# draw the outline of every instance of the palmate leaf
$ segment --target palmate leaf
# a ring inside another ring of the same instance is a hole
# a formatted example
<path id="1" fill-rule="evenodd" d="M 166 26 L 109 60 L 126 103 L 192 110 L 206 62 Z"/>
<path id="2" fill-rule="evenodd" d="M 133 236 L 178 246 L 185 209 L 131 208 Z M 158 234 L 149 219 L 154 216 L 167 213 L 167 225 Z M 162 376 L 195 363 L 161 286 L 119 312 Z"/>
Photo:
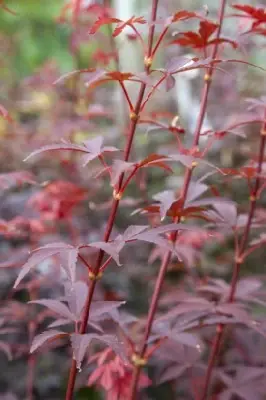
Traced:
<path id="1" fill-rule="evenodd" d="M 171 18 L 171 22 L 185 21 L 185 20 L 197 17 L 199 17 L 199 15 L 194 12 L 192 12 L 185 10 L 178 10 Z"/>
<path id="2" fill-rule="evenodd" d="M 77 320 L 81 319 L 83 309 L 85 305 L 86 300 L 88 293 L 88 287 L 86 283 L 82 281 L 77 281 L 75 282 L 66 282 L 65 285 L 65 300 L 67 301 L 70 312 L 74 315 L 75 315 Z"/>
<path id="3" fill-rule="evenodd" d="M 134 168 L 134 173 L 131 178 L 136 174 L 138 170 L 142 168 L 153 167 L 158 167 L 165 170 L 169 172 L 173 172 L 171 168 L 164 162 L 168 160 L 168 156 L 161 155 L 153 153 L 147 157 L 135 163 L 131 162 L 127 162 L 120 159 L 114 160 L 113 164 L 111 168 L 111 185 L 114 186 L 117 184 L 122 173 L 128 172 Z"/>
<path id="4" fill-rule="evenodd" d="M 114 186 L 117 184 L 122 173 L 125 173 L 129 171 L 133 168 L 135 164 L 132 162 L 128 162 L 121 160 L 117 159 L 115 160 L 114 160 L 112 165 L 111 168 L 111 185 Z"/>
<path id="5" fill-rule="evenodd" d="M 167 191 L 160 192 L 153 196 L 153 199 L 159 202 L 160 204 L 160 215 L 162 221 L 164 219 L 166 215 L 168 210 L 170 209 L 173 203 L 177 200 L 175 192 L 172 190 L 165 190 Z"/>
<path id="6" fill-rule="evenodd" d="M 212 204 L 213 208 L 220 214 L 228 225 L 229 226 L 235 226 L 237 222 L 237 208 L 235 203 L 231 201 L 219 201 L 219 199 L 216 199 Z"/>
<path id="7" fill-rule="evenodd" d="M 33 353 L 35 351 L 46 342 L 49 341 L 64 337 L 69 336 L 69 334 L 62 331 L 54 330 L 49 330 L 44 332 L 34 337 L 30 350 L 30 353 Z"/>
<path id="8" fill-rule="evenodd" d="M 126 360 L 126 358 L 124 354 L 124 350 L 123 343 L 119 342 L 118 338 L 113 335 L 103 334 L 105 335 L 93 334 L 75 334 L 77 333 L 71 335 L 71 343 L 73 350 L 73 356 L 76 361 L 78 370 L 81 368 L 81 364 L 92 341 L 92 340 L 96 340 L 102 342 L 108 346 L 112 348 L 113 351 L 121 357 Z"/>
<path id="9" fill-rule="evenodd" d="M 233 16 L 242 17 L 247 17 L 253 20 L 251 31 L 256 28 L 261 24 L 266 22 L 266 13 L 265 8 L 260 7 L 256 7 L 246 4 L 233 4 L 231 7 L 244 13 L 242 14 L 233 14 Z"/>
<path id="10" fill-rule="evenodd" d="M 250 277 L 251 278 L 244 278 L 240 279 L 236 286 L 235 300 L 241 301 L 252 302 L 256 303 L 262 286 L 262 282 L 259 279 Z M 229 298 L 230 290 L 230 285 L 224 281 L 220 279 L 209 279 L 209 283 L 201 286 L 198 290 L 201 293 L 208 293 L 213 294 L 219 297 L 221 302 L 225 301 Z"/>
<path id="11" fill-rule="evenodd" d="M 62 317 L 71 321 L 76 321 L 75 315 L 73 314 L 65 304 L 60 301 L 51 299 L 38 299 L 40 300 L 35 300 L 28 302 L 31 304 L 37 304 L 42 305 L 48 308 L 58 314 Z"/>
<path id="12" fill-rule="evenodd" d="M 199 182 L 196 181 L 196 182 L 191 181 L 187 192 L 186 201 L 185 203 L 186 205 L 194 201 L 208 190 L 209 188 L 206 184 Z"/>
<path id="13" fill-rule="evenodd" d="M 113 33 L 113 37 L 117 36 L 123 31 L 126 26 L 130 26 L 131 27 L 135 25 L 133 24 L 146 24 L 146 20 L 142 17 L 137 17 L 133 16 L 129 19 L 125 21 L 121 20 L 122 19 L 108 17 L 104 16 L 102 16 L 98 18 L 90 29 L 88 34 L 95 34 L 103 25 L 115 23 L 117 25 Z"/>
<path id="14" fill-rule="evenodd" d="M 183 224 L 176 224 L 172 223 L 174 224 L 169 224 L 160 226 L 155 228 L 150 228 L 147 226 L 138 225 L 134 226 L 129 226 L 123 234 L 119 234 L 114 240 L 107 242 L 96 242 L 81 246 L 84 247 L 94 247 L 102 250 L 112 257 L 117 264 L 117 265 L 121 265 L 119 255 L 122 250 L 125 246 L 127 242 L 139 241 L 143 241 L 149 243 L 157 245 L 164 248 L 169 251 L 174 252 L 178 258 L 180 254 L 176 251 L 172 243 L 171 243 L 162 235 L 172 231 L 183 230 L 202 231 L 202 228 L 187 225 Z"/>
<path id="15" fill-rule="evenodd" d="M 86 141 L 82 144 L 84 145 L 73 144 L 69 142 L 62 141 L 61 143 L 48 145 L 42 147 L 34 151 L 23 160 L 27 161 L 31 158 L 42 153 L 52 151 L 77 151 L 85 154 L 83 163 L 83 167 L 87 165 L 89 161 L 99 157 L 102 153 L 109 152 L 118 151 L 118 149 L 114 147 L 110 146 L 103 146 L 103 137 L 98 136 L 94 138 Z"/>
<path id="16" fill-rule="evenodd" d="M 103 319 L 104 315 L 110 313 L 114 310 L 116 310 L 127 302 L 123 301 L 93 301 L 91 306 L 90 313 L 92 319 L 97 320 Z"/>
<path id="17" fill-rule="evenodd" d="M 137 165 L 138 169 L 144 167 L 154 166 L 159 167 L 166 170 L 170 172 L 172 172 L 172 169 L 163 161 L 167 161 L 169 159 L 166 156 L 154 153 L 153 153 L 149 155 L 149 156 L 142 160 L 137 163 Z"/>
<path id="18" fill-rule="evenodd" d="M 222 380 L 227 387 L 227 389 L 223 391 L 220 397 L 222 400 L 231 399 L 235 395 L 244 400 L 263 400 L 265 392 L 265 377 L 266 371 L 264 367 L 260 368 L 259 367 L 245 366 L 237 366 L 234 378 L 230 375 L 225 373 L 219 373 L 219 375 Z"/>
<path id="19" fill-rule="evenodd" d="M 243 60 L 235 59 L 213 59 L 212 57 L 208 57 L 204 59 L 199 58 L 195 57 L 194 58 L 180 57 L 176 57 L 170 61 L 165 69 L 158 69 L 154 71 L 159 71 L 165 74 L 165 76 L 172 75 L 196 69 L 205 69 L 211 67 L 215 69 L 219 69 L 217 65 L 229 63 L 238 63 L 254 67 L 259 69 L 265 72 L 265 68 Z"/>
<path id="20" fill-rule="evenodd" d="M 235 48 L 237 48 L 237 43 L 232 40 L 224 38 L 217 38 L 211 39 L 211 37 L 218 28 L 218 24 L 212 22 L 208 20 L 201 20 L 200 23 L 198 32 L 189 31 L 180 33 L 178 38 L 172 41 L 171 44 L 177 44 L 183 46 L 189 46 L 193 48 L 200 49 L 205 48 L 212 44 L 223 43 L 227 43 L 231 44 Z"/>
<path id="21" fill-rule="evenodd" d="M 158 379 L 156 379 L 156 384 L 159 385 L 179 378 L 191 367 L 191 363 L 187 363 L 183 365 L 179 365 L 173 364 L 169 366 L 162 371 L 158 374 Z"/>
<path id="22" fill-rule="evenodd" d="M 149 228 L 149 226 L 147 225 L 131 225 L 124 231 L 123 236 L 124 241 L 127 241 L 134 240 L 135 237 L 139 234 L 143 232 Z"/>
<path id="23" fill-rule="evenodd" d="M 75 278 L 76 264 L 78 252 L 78 248 L 76 248 L 68 244 L 59 242 L 61 243 L 52 243 L 36 249 L 32 251 L 27 261 L 23 266 L 14 284 L 14 288 L 16 288 L 24 277 L 30 272 L 32 268 L 39 264 L 46 259 L 52 256 L 59 255 L 64 261 L 68 255 L 68 264 L 64 264 L 64 268 L 68 271 L 70 279 L 74 280 Z"/>
<path id="24" fill-rule="evenodd" d="M 89 244 L 89 246 L 97 248 L 103 250 L 103 251 L 111 256 L 117 264 L 117 265 L 121 266 L 121 264 L 119 258 L 119 254 L 123 248 L 125 244 L 125 242 L 119 238 L 118 239 L 113 241 L 114 242 L 96 242 Z"/>

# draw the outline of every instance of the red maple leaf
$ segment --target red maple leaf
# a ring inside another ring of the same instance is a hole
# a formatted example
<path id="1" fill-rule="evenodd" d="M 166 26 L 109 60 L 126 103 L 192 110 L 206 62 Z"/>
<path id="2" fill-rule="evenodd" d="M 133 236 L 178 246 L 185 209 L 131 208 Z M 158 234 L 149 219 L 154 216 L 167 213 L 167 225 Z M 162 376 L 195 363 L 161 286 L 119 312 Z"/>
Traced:
<path id="1" fill-rule="evenodd" d="M 254 21 L 252 25 L 251 30 L 252 30 L 262 23 L 266 23 L 266 9 L 264 8 L 258 7 L 254 7 L 250 5 L 237 4 L 233 4 L 232 7 L 235 9 L 240 11 L 244 13 L 245 14 L 234 14 L 234 16 L 240 17 L 244 17 L 250 19 Z"/>
<path id="2" fill-rule="evenodd" d="M 130 26 L 134 31 L 135 29 L 134 24 L 145 24 L 146 20 L 142 17 L 137 17 L 133 16 L 129 19 L 125 21 L 121 20 L 121 19 L 103 16 L 97 19 L 91 28 L 89 32 L 91 34 L 95 34 L 103 25 L 115 23 L 117 25 L 113 33 L 114 37 L 118 36 L 123 30 L 126 26 Z"/>
<path id="3" fill-rule="evenodd" d="M 188 31 L 180 33 L 178 38 L 171 42 L 170 44 L 177 44 L 183 46 L 189 46 L 196 49 L 202 49 L 210 45 L 214 44 L 227 43 L 231 44 L 235 49 L 237 46 L 236 42 L 229 39 L 223 38 L 215 38 L 211 39 L 211 37 L 218 27 L 219 25 L 210 21 L 204 20 L 199 23 L 200 24 L 198 32 Z"/>

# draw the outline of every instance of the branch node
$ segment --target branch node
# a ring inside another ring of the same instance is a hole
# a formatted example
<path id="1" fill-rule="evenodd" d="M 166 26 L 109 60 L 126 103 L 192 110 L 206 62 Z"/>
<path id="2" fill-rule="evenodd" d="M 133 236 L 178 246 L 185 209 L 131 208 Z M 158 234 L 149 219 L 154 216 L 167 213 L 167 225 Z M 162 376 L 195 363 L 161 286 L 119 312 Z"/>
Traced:
<path id="1" fill-rule="evenodd" d="M 151 57 L 149 57 L 145 56 L 144 59 L 144 65 L 146 68 L 150 68 L 152 64 L 152 60 L 153 61 Z"/>
<path id="2" fill-rule="evenodd" d="M 236 256 L 235 258 L 235 262 L 238 264 L 242 264 L 243 262 L 244 261 L 242 256 Z"/>
<path id="3" fill-rule="evenodd" d="M 121 200 L 122 196 L 122 192 L 118 191 L 118 193 L 115 188 L 113 191 L 113 198 L 116 200 Z"/>
<path id="4" fill-rule="evenodd" d="M 139 117 L 139 115 L 138 115 L 133 111 L 131 111 L 129 117 L 130 115 L 130 120 L 133 121 L 137 121 Z"/>
<path id="5" fill-rule="evenodd" d="M 257 198 L 254 194 L 249 196 L 249 200 L 250 202 L 254 202 L 258 199 Z"/>
<path id="6" fill-rule="evenodd" d="M 207 82 L 211 82 L 212 78 L 210 74 L 205 74 L 204 77 L 204 81 Z"/>
<path id="7" fill-rule="evenodd" d="M 103 274 L 104 273 L 100 272 L 96 274 L 93 273 L 95 272 L 90 271 L 89 272 L 88 276 L 91 281 L 96 281 L 102 278 Z"/>
<path id="8" fill-rule="evenodd" d="M 139 367 L 137 368 L 141 368 L 144 367 L 147 363 L 147 359 L 145 358 L 140 357 L 138 354 L 134 353 L 131 358 L 131 360 L 134 366 Z"/>

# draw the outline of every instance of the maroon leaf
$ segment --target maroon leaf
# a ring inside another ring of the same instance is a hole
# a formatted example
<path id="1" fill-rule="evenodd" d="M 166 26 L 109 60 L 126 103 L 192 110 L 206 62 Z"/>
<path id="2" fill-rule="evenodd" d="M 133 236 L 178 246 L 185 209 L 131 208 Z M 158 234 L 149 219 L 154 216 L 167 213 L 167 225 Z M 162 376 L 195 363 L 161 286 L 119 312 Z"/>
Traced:
<path id="1" fill-rule="evenodd" d="M 198 182 L 190 182 L 190 184 L 187 192 L 186 201 L 186 205 L 194 201 L 195 200 L 208 190 L 208 186 L 205 184 Z"/>
<path id="2" fill-rule="evenodd" d="M 169 337 L 178 342 L 190 347 L 193 347 L 199 350 L 203 349 L 203 343 L 196 334 L 187 333 L 183 333 L 176 331 L 171 331 L 173 332 L 169 334 Z"/>
<path id="3" fill-rule="evenodd" d="M 103 138 L 102 136 L 98 136 L 90 140 L 85 141 L 84 144 L 90 154 L 86 156 L 84 156 L 84 161 L 83 166 L 87 165 L 88 162 L 102 154 L 106 152 L 110 152 L 117 151 L 119 150 L 115 147 L 111 146 L 103 146 Z"/>
<path id="4" fill-rule="evenodd" d="M 150 227 L 147 225 L 131 225 L 133 226 L 129 226 L 125 231 L 122 236 L 123 236 L 123 239 L 126 243 L 126 241 L 133 240 L 136 236 L 137 235 L 142 232 L 148 229 Z"/>
<path id="5" fill-rule="evenodd" d="M 66 150 L 70 151 L 71 150 L 76 151 L 87 154 L 84 158 L 83 166 L 87 165 L 88 162 L 98 157 L 105 152 L 109 152 L 118 151 L 116 147 L 106 146 L 107 147 L 102 146 L 103 142 L 103 139 L 100 135 L 90 140 L 85 141 L 83 145 L 79 145 L 68 142 L 62 141 L 62 143 L 57 144 L 53 144 L 41 147 L 40 149 L 34 151 L 28 156 L 23 160 L 26 161 L 36 155 L 49 151 Z"/>
<path id="6" fill-rule="evenodd" d="M 168 92 L 175 87 L 176 81 L 174 77 L 170 74 L 167 74 L 165 81 L 166 92 Z"/>
<path id="7" fill-rule="evenodd" d="M 224 219 L 226 223 L 230 226 L 235 226 L 237 221 L 237 209 L 235 203 L 231 202 L 220 202 L 218 199 L 213 202 L 213 207 Z"/>
<path id="8" fill-rule="evenodd" d="M 127 162 L 122 160 L 115 159 L 113 163 L 111 169 L 111 185 L 114 186 L 117 184 L 120 177 L 122 173 L 128 172 L 135 164 L 131 162 Z"/>
<path id="9" fill-rule="evenodd" d="M 157 380 L 156 379 L 156 384 L 160 384 L 180 378 L 190 367 L 190 364 L 188 363 L 184 365 L 177 365 L 175 364 L 168 367 L 162 372 L 160 374 Z"/>
<path id="10" fill-rule="evenodd" d="M 97 248 L 102 250 L 111 256 L 117 264 L 117 265 L 121 266 L 121 264 L 119 258 L 119 254 L 123 248 L 125 244 L 126 243 L 122 240 L 118 239 L 112 242 L 98 242 L 90 243 L 89 246 Z"/>
<path id="11" fill-rule="evenodd" d="M 226 304 L 221 304 L 216 307 L 217 311 L 227 316 L 227 315 L 230 316 L 234 317 L 235 320 L 239 322 L 246 323 L 250 321 L 250 317 L 249 315 L 244 309 L 242 304 L 232 303 L 224 303 Z"/>
<path id="12" fill-rule="evenodd" d="M 113 71 L 109 72 L 102 70 L 96 70 L 90 74 L 89 80 L 85 84 L 87 88 L 93 89 L 95 88 L 99 85 L 106 82 L 116 81 L 119 82 L 129 81 L 142 82 L 143 80 L 144 79 L 139 79 L 137 75 L 133 75 L 132 73 L 128 72 Z"/>
<path id="13" fill-rule="evenodd" d="M 71 255 L 69 259 L 69 265 L 64 267 L 71 271 L 70 274 L 73 278 L 75 275 L 76 264 L 72 264 L 72 262 L 76 261 L 78 257 L 73 257 L 73 252 L 79 253 L 77 249 L 70 245 L 63 243 L 53 243 L 36 249 L 31 253 L 29 258 L 27 262 L 23 266 L 14 284 L 14 288 L 16 288 L 23 278 L 29 273 L 32 268 L 40 263 L 46 259 L 57 254 L 61 256 L 66 257 L 66 255 L 69 251 Z"/>
<path id="14" fill-rule="evenodd" d="M 103 314 L 107 314 L 116 309 L 120 307 L 126 303 L 125 301 L 94 301 L 93 303 L 92 301 L 91 312 L 91 318 L 96 319 L 102 318 Z"/>
<path id="15" fill-rule="evenodd" d="M 166 191 L 160 192 L 153 196 L 154 200 L 159 201 L 160 203 L 160 213 L 161 219 L 162 221 L 165 217 L 167 212 L 170 208 L 172 204 L 176 201 L 176 197 L 174 191 L 170 190 L 168 190 Z"/>
<path id="16" fill-rule="evenodd" d="M 57 319 L 48 325 L 48 328 L 57 328 L 57 327 L 66 325 L 71 324 L 74 322 L 68 319 L 60 318 L 58 319 Z"/>
<path id="17" fill-rule="evenodd" d="M 86 334 L 76 334 L 76 333 L 71 335 L 71 342 L 73 350 L 73 356 L 77 363 L 77 368 L 79 369 L 81 368 L 81 364 L 84 358 L 90 344 L 93 339 L 97 339 L 97 340 L 106 344 L 111 347 L 114 351 L 120 355 L 123 355 L 123 351 L 121 351 L 121 345 L 116 337 L 112 335 Z"/>
<path id="18" fill-rule="evenodd" d="M 56 330 L 48 330 L 50 331 L 46 331 L 34 337 L 30 350 L 30 353 L 33 353 L 35 351 L 46 342 L 49 341 L 53 340 L 66 336 L 68 336 L 68 334 L 64 332 Z"/>
<path id="19" fill-rule="evenodd" d="M 236 297 L 238 298 L 242 298 L 242 299 L 246 298 L 251 295 L 255 293 L 261 288 L 263 283 L 258 279 L 250 277 L 251 278 L 244 278 L 240 280 L 237 284 L 236 293 Z"/>
<path id="20" fill-rule="evenodd" d="M 76 320 L 75 316 L 69 309 L 65 304 L 57 300 L 49 299 L 42 299 L 38 300 L 34 300 L 29 302 L 29 303 L 38 304 L 42 305 L 48 308 L 58 314 L 62 317 L 68 319 L 72 321 L 74 321 Z"/>
<path id="21" fill-rule="evenodd" d="M 90 344 L 93 339 L 97 339 L 99 335 L 93 334 L 72 334 L 71 337 L 71 343 L 73 351 L 73 357 L 75 360 L 77 364 L 77 368 L 79 369 L 81 368 L 81 364 L 84 358 Z"/>
<path id="22" fill-rule="evenodd" d="M 68 250 L 64 252 L 65 251 L 60 252 L 60 257 L 62 261 L 61 267 L 63 268 L 66 273 L 69 280 L 73 283 L 75 282 L 76 276 L 76 266 L 78 258 L 78 250 L 77 248 L 73 248 Z"/>
<path id="23" fill-rule="evenodd" d="M 78 321 L 81 319 L 83 308 L 84 308 L 88 292 L 88 287 L 86 283 L 82 281 L 77 281 L 72 283 L 68 282 L 65 285 L 65 298 L 68 303 L 68 305 L 70 312 L 74 315 L 76 320 Z"/>
<path id="24" fill-rule="evenodd" d="M 194 66 L 196 61 L 194 59 L 182 56 L 178 56 L 180 57 L 173 57 L 166 65 L 166 70 L 169 74 L 173 74 L 176 73 L 183 68 L 189 67 L 193 65 Z M 213 60 L 210 58 L 208 58 L 204 60 L 199 60 L 199 62 L 203 62 L 208 64 Z"/>
<path id="25" fill-rule="evenodd" d="M 233 379 L 225 373 L 219 374 L 224 382 L 229 388 L 222 393 L 221 398 L 222 400 L 231 399 L 235 395 L 239 396 L 241 399 L 248 400 L 262 400 L 264 396 L 265 390 L 265 383 L 264 385 L 265 377 L 265 368 L 238 366 L 236 369 L 234 378 Z"/>
<path id="26" fill-rule="evenodd" d="M 156 166 L 164 169 L 168 171 L 172 172 L 171 168 L 164 163 L 163 161 L 169 160 L 168 159 L 168 157 L 154 153 L 151 154 L 143 160 L 137 163 L 138 168 L 153 166 Z"/>

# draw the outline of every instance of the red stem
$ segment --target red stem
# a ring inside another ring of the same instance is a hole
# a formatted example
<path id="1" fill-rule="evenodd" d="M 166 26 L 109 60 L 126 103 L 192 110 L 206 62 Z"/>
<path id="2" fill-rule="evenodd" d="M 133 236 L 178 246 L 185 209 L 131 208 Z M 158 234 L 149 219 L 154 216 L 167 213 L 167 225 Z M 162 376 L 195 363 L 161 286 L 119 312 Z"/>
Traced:
<path id="1" fill-rule="evenodd" d="M 247 245 L 251 227 L 252 222 L 256 208 L 258 192 L 260 187 L 261 179 L 260 175 L 262 170 L 263 161 L 265 149 L 266 139 L 265 131 L 266 127 L 266 111 L 265 114 L 265 120 L 262 125 L 260 143 L 259 154 L 259 158 L 257 168 L 257 175 L 254 186 L 253 191 L 251 192 L 248 218 L 240 245 L 238 251 L 236 251 L 236 260 L 234 266 L 229 296 L 228 297 L 228 302 L 234 302 L 237 284 L 239 276 L 240 270 L 244 260 L 245 250 Z M 201 400 L 206 400 L 207 398 L 209 386 L 213 369 L 219 353 L 220 348 L 225 327 L 223 324 L 219 324 L 217 328 L 217 332 L 214 340 L 211 353 L 209 358 L 206 376 L 205 379 L 202 397 L 201 396 Z"/>
<path id="2" fill-rule="evenodd" d="M 129 106 L 131 112 L 132 111 L 133 111 L 134 108 L 131 101 L 129 97 L 129 95 L 127 91 L 123 82 L 124 81 L 119 81 L 119 82 L 124 94 Z"/>
<path id="3" fill-rule="evenodd" d="M 130 154 L 138 120 L 141 107 L 146 87 L 146 83 L 142 83 L 140 89 L 134 111 L 135 117 L 130 120 L 129 134 L 124 154 L 124 161 L 128 161 Z M 83 317 L 80 328 L 79 334 L 85 334 L 89 318 L 90 309 L 97 281 L 95 279 L 91 281 L 88 294 L 85 305 Z M 105 243 L 109 240 L 113 227 L 120 200 L 119 198 L 114 198 L 113 201 L 104 237 Z M 74 388 L 77 374 L 77 364 L 73 358 L 70 370 L 66 395 L 64 400 L 71 400 L 73 397 Z M 104 256 L 104 251 L 100 249 L 94 271 L 94 275 L 97 276 L 100 270 L 102 261 Z M 148 43 L 148 56 L 151 55 L 154 33 L 154 25 L 152 25 L 149 30 Z M 152 21 L 155 21 L 157 12 L 158 0 L 153 0 L 152 7 L 152 13 L 151 17 Z M 122 186 L 123 185 L 124 173 L 120 175 L 118 186 L 118 194 Z M 149 75 L 150 66 L 145 66 L 145 72 Z"/>
<path id="4" fill-rule="evenodd" d="M 157 308 L 158 303 L 161 290 L 167 270 L 168 265 L 171 259 L 171 252 L 168 252 L 163 259 L 157 279 L 149 308 L 148 316 L 143 338 L 141 342 L 138 358 L 142 360 L 144 358 L 147 347 L 147 341 L 149 337 Z M 200 110 L 195 131 L 193 146 L 198 146 L 202 127 L 206 110 L 209 91 L 214 68 L 210 65 L 205 76 L 205 82 L 201 99 L 201 103 Z M 135 400 L 136 396 L 139 377 L 140 376 L 141 366 L 135 364 L 131 384 L 129 400 Z M 184 205 L 192 175 L 193 168 L 187 168 L 186 171 L 182 192 L 182 207 Z M 222 0 L 219 12 L 219 25 L 216 37 L 218 39 L 221 32 L 221 28 L 224 16 L 224 12 L 226 1 Z M 213 61 L 217 55 L 218 47 L 218 43 L 214 45 L 211 57 Z M 177 222 L 181 222 L 179 217 Z M 178 232 L 176 232 L 176 237 L 177 239 Z"/>
<path id="5" fill-rule="evenodd" d="M 34 377 L 35 373 L 36 355 L 34 354 L 30 354 L 28 360 L 28 366 L 27 387 L 27 400 L 33 400 L 34 396 L 33 398 Z"/>
<path id="6" fill-rule="evenodd" d="M 154 57 L 163 39 L 167 32 L 169 27 L 167 26 L 161 33 L 158 39 L 156 44 L 153 49 L 152 53 L 152 57 Z"/>
<path id="7" fill-rule="evenodd" d="M 136 172 L 138 169 L 138 165 L 136 165 L 133 170 L 128 176 L 123 184 L 123 185 L 120 190 L 121 194 L 122 193 L 126 190 L 126 188 L 128 185 L 130 181 L 136 173 Z"/>

